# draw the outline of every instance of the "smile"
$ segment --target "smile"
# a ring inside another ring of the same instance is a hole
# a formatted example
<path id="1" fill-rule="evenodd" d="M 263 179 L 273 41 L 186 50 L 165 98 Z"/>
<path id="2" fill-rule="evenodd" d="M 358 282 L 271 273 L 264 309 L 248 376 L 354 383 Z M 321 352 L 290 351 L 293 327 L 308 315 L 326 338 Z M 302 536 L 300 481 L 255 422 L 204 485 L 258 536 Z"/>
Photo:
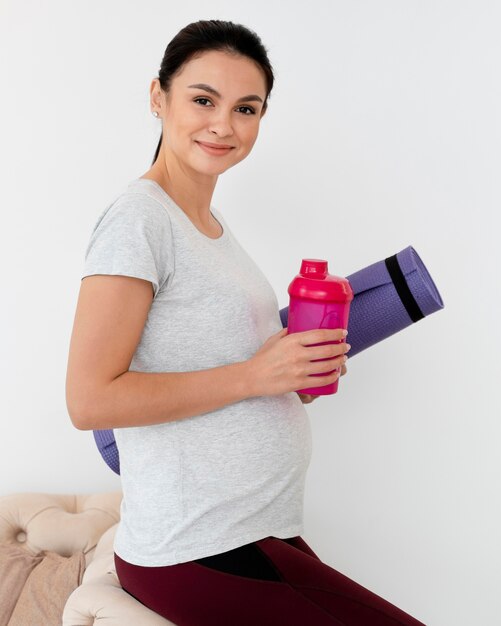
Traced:
<path id="1" fill-rule="evenodd" d="M 234 147 L 214 147 L 210 145 L 201 142 L 195 141 L 200 147 L 203 150 L 207 153 L 212 155 L 221 156 L 226 154 L 231 151 Z"/>

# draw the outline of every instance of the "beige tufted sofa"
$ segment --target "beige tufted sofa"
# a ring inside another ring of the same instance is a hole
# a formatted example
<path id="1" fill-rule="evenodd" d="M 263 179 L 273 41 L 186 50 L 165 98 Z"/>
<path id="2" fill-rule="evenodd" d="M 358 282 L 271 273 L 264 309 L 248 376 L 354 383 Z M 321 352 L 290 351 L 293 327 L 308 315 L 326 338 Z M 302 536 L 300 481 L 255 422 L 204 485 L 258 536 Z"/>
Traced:
<path id="1" fill-rule="evenodd" d="M 84 551 L 86 567 L 81 585 L 72 592 L 65 605 L 62 626 L 84 626 L 96 624 L 102 626 L 174 626 L 170 622 L 147 608 L 122 589 L 116 574 L 113 555 L 113 541 L 119 518 L 121 491 L 86 495 L 66 495 L 42 493 L 23 493 L 0 496 L 0 541 L 21 546 L 33 554 L 37 554 L 44 550 L 50 550 L 67 557 L 80 550 Z"/>

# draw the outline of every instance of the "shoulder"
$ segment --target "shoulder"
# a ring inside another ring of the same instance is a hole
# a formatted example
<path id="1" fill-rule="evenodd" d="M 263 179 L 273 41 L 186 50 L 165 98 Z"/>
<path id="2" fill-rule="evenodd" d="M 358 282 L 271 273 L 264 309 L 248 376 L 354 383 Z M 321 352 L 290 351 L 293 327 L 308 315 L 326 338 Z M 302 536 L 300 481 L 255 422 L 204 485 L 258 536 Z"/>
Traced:
<path id="1" fill-rule="evenodd" d="M 94 230 L 110 224 L 133 227 L 143 224 L 153 230 L 158 229 L 161 231 L 170 230 L 171 226 L 171 222 L 169 212 L 163 204 L 149 194 L 142 191 L 137 191 L 125 190 L 115 197 L 115 198 L 98 217 Z"/>
<path id="2" fill-rule="evenodd" d="M 113 203 L 111 204 L 110 209 L 117 212 L 145 217 L 162 218 L 169 221 L 169 214 L 167 208 L 156 198 L 147 192 L 143 191 L 127 190 L 117 196 Z"/>

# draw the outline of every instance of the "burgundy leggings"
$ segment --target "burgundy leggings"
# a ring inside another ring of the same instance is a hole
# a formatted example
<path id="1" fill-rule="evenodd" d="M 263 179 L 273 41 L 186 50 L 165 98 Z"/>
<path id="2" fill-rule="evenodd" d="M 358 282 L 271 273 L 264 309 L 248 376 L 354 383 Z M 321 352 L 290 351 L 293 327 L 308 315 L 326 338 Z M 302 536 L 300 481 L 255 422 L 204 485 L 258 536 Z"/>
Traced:
<path id="1" fill-rule="evenodd" d="M 168 566 L 148 567 L 131 564 L 114 554 L 117 575 L 123 589 L 147 607 L 179 626 L 424 626 L 424 624 L 322 562 L 301 537 L 281 539 L 271 536 L 217 555 Z"/>

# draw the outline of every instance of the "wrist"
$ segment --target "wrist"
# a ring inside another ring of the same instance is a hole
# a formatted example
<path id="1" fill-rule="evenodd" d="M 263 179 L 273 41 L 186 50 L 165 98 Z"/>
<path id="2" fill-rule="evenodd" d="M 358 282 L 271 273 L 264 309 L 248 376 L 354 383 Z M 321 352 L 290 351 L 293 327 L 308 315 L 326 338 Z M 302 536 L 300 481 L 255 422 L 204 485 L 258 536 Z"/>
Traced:
<path id="1" fill-rule="evenodd" d="M 238 374 L 241 385 L 241 393 L 243 398 L 252 398 L 260 395 L 259 390 L 257 389 L 254 365 L 254 363 L 251 358 L 247 360 L 236 364 L 238 367 Z"/>

